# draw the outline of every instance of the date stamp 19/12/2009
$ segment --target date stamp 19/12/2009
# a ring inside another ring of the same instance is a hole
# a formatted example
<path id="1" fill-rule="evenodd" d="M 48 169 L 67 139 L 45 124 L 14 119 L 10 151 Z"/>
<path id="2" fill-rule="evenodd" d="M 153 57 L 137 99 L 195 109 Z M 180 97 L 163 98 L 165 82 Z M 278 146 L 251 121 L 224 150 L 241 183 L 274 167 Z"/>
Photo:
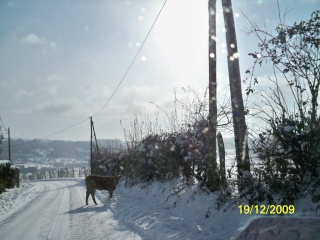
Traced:
<path id="1" fill-rule="evenodd" d="M 266 215 L 285 214 L 294 214 L 295 210 L 295 209 L 294 205 L 239 205 L 238 207 L 241 215 L 242 214 L 255 214 Z"/>

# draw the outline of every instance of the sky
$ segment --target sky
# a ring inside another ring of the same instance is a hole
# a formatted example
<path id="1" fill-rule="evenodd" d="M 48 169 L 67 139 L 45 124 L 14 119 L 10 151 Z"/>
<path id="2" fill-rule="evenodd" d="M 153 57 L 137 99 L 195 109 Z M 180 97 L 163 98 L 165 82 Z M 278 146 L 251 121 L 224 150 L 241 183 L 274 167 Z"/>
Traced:
<path id="1" fill-rule="evenodd" d="M 181 87 L 190 88 L 202 97 L 208 84 L 208 0 L 167 0 L 156 22 L 156 18 L 165 1 L 155 0 L 95 0 L 89 1 L 83 0 L 55 1 L 23 0 L 11 1 L 1 0 L 0 5 L 0 115 L 3 125 L 1 130 L 6 137 L 5 128 L 10 128 L 11 137 L 29 139 L 39 138 L 63 140 L 90 140 L 90 116 L 92 116 L 97 137 L 101 139 L 124 139 L 124 129 L 129 129 L 135 116 L 154 116 L 162 119 L 175 108 L 175 97 L 182 102 L 187 100 Z M 233 2 L 235 21 L 238 43 L 241 77 L 244 78 L 245 70 L 252 67 L 253 61 L 248 53 L 258 49 L 255 36 L 247 36 L 244 29 L 250 25 L 244 15 L 259 25 L 273 30 L 279 20 L 276 0 L 244 0 Z M 217 1 L 217 69 L 219 100 L 229 95 L 225 37 L 221 1 Z M 278 0 L 282 14 L 287 8 L 291 10 L 286 16 L 287 24 L 309 19 L 313 10 L 319 9 L 320 0 Z M 262 78 L 270 73 L 260 72 Z M 114 92 L 123 78 L 122 83 L 114 94 Z M 137 58 L 133 60 L 140 48 Z M 266 81 L 262 86 L 268 86 Z"/>

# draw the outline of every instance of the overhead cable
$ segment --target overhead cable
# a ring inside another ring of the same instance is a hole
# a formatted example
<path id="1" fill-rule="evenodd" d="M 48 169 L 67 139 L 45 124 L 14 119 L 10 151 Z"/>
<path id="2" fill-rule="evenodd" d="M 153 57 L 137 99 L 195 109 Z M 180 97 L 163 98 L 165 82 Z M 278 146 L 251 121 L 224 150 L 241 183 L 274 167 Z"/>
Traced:
<path id="1" fill-rule="evenodd" d="M 41 139 L 46 138 L 51 136 L 65 131 L 72 128 L 77 126 L 89 120 L 89 118 L 88 118 L 84 120 L 82 120 L 82 121 L 72 125 L 68 127 L 53 133 L 45 136 L 43 137 L 41 137 Z"/>
<path id="2" fill-rule="evenodd" d="M 117 86 L 112 94 L 107 101 L 99 111 L 94 115 L 91 117 L 96 117 L 108 104 L 113 97 L 114 95 L 117 91 L 127 75 L 136 59 L 150 34 L 161 13 L 167 1 L 168 0 L 165 0 L 162 6 L 153 23 L 147 34 L 142 43 L 135 56 L 131 62 L 127 70 L 123 76 L 121 80 Z"/>
<path id="3" fill-rule="evenodd" d="M 168 0 L 165 0 L 153 23 L 142 43 L 135 56 L 131 62 L 128 68 L 123 76 L 121 80 L 107 101 L 99 111 L 91 117 L 96 117 L 108 104 L 115 94 L 126 77 L 136 59 L 150 34 L 162 11 L 167 1 Z M 73 125 L 53 133 L 40 138 L 41 139 L 46 138 L 59 133 L 63 132 L 81 124 L 89 119 L 87 116 L 86 119 Z M 55 117 L 74 118 L 84 118 L 82 117 L 78 117 L 58 116 L 41 115 L 33 114 L 27 114 L 9 113 L 5 113 L 3 114 L 22 115 L 32 116 L 51 117 Z"/>

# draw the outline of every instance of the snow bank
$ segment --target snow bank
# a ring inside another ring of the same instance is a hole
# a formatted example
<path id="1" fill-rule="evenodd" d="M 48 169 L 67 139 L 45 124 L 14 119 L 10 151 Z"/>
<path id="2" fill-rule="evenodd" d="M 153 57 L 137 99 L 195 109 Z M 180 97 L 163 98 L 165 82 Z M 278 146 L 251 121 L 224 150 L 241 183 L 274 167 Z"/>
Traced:
<path id="1" fill-rule="evenodd" d="M 110 199 L 107 191 L 96 191 L 98 205 L 93 205 L 91 198 L 88 205 L 84 205 L 85 197 L 85 188 L 84 179 L 72 179 L 76 184 L 69 185 L 70 191 L 64 192 L 65 196 L 70 196 L 71 201 L 62 201 L 62 209 L 68 205 L 70 217 L 65 217 L 65 213 L 58 216 L 62 218 L 72 220 L 72 227 L 79 225 L 81 229 L 89 228 L 97 234 L 91 239 L 102 239 L 105 233 L 101 229 L 111 229 L 115 226 L 120 230 L 135 233 L 134 236 L 126 239 L 135 239 L 135 235 L 147 240 L 166 239 L 202 239 L 219 240 L 236 239 L 239 233 L 247 227 L 251 220 L 264 216 L 254 214 L 250 215 L 240 214 L 238 205 L 227 204 L 219 210 L 215 210 L 216 194 L 204 192 L 197 186 L 186 186 L 181 179 L 163 183 L 155 182 L 151 184 L 140 184 L 130 188 L 126 187 L 123 180 L 114 192 L 114 196 Z M 0 195 L 0 219 L 4 219 L 33 203 L 38 199 L 38 194 L 44 190 L 46 185 L 37 180 L 36 185 L 26 182 L 22 183 L 20 188 L 10 189 Z M 295 214 L 285 217 L 302 217 L 316 214 L 310 210 L 310 199 L 304 199 L 295 203 Z M 53 185 L 58 187 L 50 190 L 61 189 L 59 182 L 64 179 L 52 180 Z M 77 239 L 89 239 L 84 236 L 81 238 L 79 233 Z M 109 236 L 119 234 L 110 232 Z M 86 221 L 81 220 L 81 216 L 85 217 Z M 77 219 L 73 214 L 77 213 Z M 87 226 L 89 218 L 90 226 Z"/>
<path id="2" fill-rule="evenodd" d="M 186 188 L 179 179 L 171 182 L 163 183 L 156 182 L 148 185 L 142 184 L 127 189 L 122 181 L 115 191 L 114 198 L 108 200 L 108 192 L 98 192 L 97 196 L 104 204 L 109 205 L 109 209 L 113 212 L 115 219 L 125 224 L 145 239 L 224 239 L 234 239 L 243 228 L 242 226 L 250 223 L 249 218 L 253 218 L 252 216 L 240 215 L 237 207 L 227 206 L 218 212 L 215 208 L 216 194 L 208 193 L 202 191 L 196 186 Z"/>
<path id="3" fill-rule="evenodd" d="M 20 188 L 16 188 L 8 189 L 0 195 L 0 215 L 6 215 L 10 210 L 10 213 L 17 211 L 27 203 L 34 199 L 38 194 L 40 190 L 35 186 L 27 182 L 20 184 Z"/>

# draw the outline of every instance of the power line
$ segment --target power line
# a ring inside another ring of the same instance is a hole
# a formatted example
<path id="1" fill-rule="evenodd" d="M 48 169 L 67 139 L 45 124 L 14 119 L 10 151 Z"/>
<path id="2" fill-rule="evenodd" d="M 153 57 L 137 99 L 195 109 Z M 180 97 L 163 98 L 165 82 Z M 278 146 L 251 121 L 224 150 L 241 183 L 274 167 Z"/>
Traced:
<path id="1" fill-rule="evenodd" d="M 129 66 L 118 85 L 110 97 L 100 110 L 94 115 L 91 117 L 96 117 L 108 104 L 119 88 L 122 83 L 126 77 L 136 59 L 150 34 L 162 11 L 167 1 L 168 0 L 165 0 L 162 6 L 153 23 L 142 43 L 135 56 L 131 62 Z M 79 125 L 88 120 L 90 119 L 86 117 L 86 119 L 79 122 L 68 127 L 53 133 L 40 138 L 41 139 L 46 138 L 59 133 L 63 132 Z M 7 113 L 2 113 L 5 114 L 18 115 L 22 115 L 38 117 L 53 117 L 72 118 L 85 118 L 83 117 L 79 117 L 59 116 L 51 116 L 47 115 L 31 114 L 8 113 Z M 18 144 L 21 145 L 23 144 Z"/>
<path id="2" fill-rule="evenodd" d="M 96 117 L 108 104 L 117 91 L 120 86 L 124 80 L 131 68 L 136 59 L 140 52 L 142 48 L 150 34 L 161 13 L 167 1 L 168 0 L 165 0 L 162 6 L 153 23 L 147 34 L 142 43 L 135 56 L 131 62 L 127 70 L 119 83 L 112 94 L 107 101 L 99 111 L 94 115 L 91 117 Z"/>
<path id="3" fill-rule="evenodd" d="M 72 125 L 68 127 L 53 133 L 40 138 L 41 139 L 46 138 L 51 136 L 65 131 L 72 128 L 77 126 L 89 120 L 89 118 L 88 118 L 84 120 L 82 120 L 82 121 Z"/>
<path id="4" fill-rule="evenodd" d="M 63 132 L 79 125 L 89 120 L 89 118 L 88 118 L 84 120 L 82 120 L 82 121 L 72 125 L 56 132 L 50 134 L 39 138 L 37 139 L 44 139 L 53 135 Z M 27 144 L 27 142 L 22 143 L 13 145 L 11 146 L 14 147 L 22 145 Z"/>

